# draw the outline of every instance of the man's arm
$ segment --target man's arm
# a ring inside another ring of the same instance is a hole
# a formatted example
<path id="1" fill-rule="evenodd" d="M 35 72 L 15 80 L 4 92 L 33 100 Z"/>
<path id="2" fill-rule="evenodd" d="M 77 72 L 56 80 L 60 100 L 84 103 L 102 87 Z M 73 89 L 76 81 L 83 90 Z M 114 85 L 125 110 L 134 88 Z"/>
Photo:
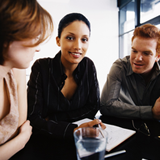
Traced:
<path id="1" fill-rule="evenodd" d="M 107 77 L 107 80 L 105 84 L 101 94 L 100 105 L 100 110 L 103 115 L 114 116 L 124 118 L 140 118 L 144 119 L 149 118 L 153 118 L 152 115 L 152 106 L 136 106 L 133 101 L 131 96 L 130 96 L 128 91 L 128 93 L 124 93 L 126 94 L 124 98 L 126 100 L 125 102 L 123 101 L 119 98 L 121 93 L 120 94 L 123 79 L 125 76 L 125 70 L 123 69 L 123 65 L 119 62 L 117 62 L 112 65 L 110 72 Z"/>

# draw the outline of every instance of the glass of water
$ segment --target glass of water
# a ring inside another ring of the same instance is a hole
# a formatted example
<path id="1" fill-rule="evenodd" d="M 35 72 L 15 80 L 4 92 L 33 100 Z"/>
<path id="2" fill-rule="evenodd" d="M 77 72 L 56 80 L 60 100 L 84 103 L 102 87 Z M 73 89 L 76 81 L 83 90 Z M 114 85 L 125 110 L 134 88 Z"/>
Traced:
<path id="1" fill-rule="evenodd" d="M 80 160 L 104 160 L 105 150 L 106 152 L 107 136 L 107 132 L 97 127 L 83 127 L 85 128 L 80 128 L 75 131 L 74 133 L 74 137 L 77 153 L 77 159 Z"/>

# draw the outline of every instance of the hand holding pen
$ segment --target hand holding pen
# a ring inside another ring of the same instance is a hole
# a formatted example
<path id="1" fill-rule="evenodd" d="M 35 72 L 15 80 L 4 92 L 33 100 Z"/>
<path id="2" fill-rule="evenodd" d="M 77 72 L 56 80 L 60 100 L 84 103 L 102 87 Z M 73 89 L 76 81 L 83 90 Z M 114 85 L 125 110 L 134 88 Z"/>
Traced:
<path id="1" fill-rule="evenodd" d="M 102 121 L 98 119 L 94 119 L 93 121 L 87 122 L 82 124 L 76 128 L 75 127 L 74 131 L 79 128 L 88 127 L 92 127 L 96 125 L 100 125 L 103 131 L 106 127 L 102 122 Z"/>
<path id="2" fill-rule="evenodd" d="M 101 134 L 103 138 L 107 138 L 107 132 L 104 130 L 106 127 L 107 126 L 103 127 L 104 124 L 101 122 L 101 123 L 96 124 L 98 125 L 94 125 L 94 127 L 98 127 Z M 94 118 L 97 119 L 100 121 L 102 121 L 97 117 Z"/>

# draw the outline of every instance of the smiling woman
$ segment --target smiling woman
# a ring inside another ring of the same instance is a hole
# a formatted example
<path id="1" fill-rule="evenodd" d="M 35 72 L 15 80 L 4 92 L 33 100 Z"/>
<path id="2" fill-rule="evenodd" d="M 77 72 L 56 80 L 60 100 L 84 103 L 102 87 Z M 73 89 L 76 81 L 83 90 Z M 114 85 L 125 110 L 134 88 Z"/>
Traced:
<path id="1" fill-rule="evenodd" d="M 86 17 L 79 13 L 71 13 L 62 18 L 59 24 L 58 35 L 56 38 L 57 44 L 60 48 L 60 50 L 54 58 L 46 58 L 37 60 L 33 66 L 28 86 L 28 96 L 29 118 L 34 129 L 31 144 L 33 140 L 35 145 L 35 150 L 33 154 L 40 159 L 45 159 L 47 155 L 51 159 L 57 157 L 57 159 L 76 159 L 76 151 L 74 155 L 73 152 L 74 148 L 67 146 L 66 148 L 66 141 L 73 139 L 73 131 L 78 128 L 76 124 L 70 123 L 85 118 L 93 119 L 99 108 L 99 88 L 94 64 L 91 59 L 85 57 L 89 45 L 90 33 L 90 24 Z M 81 125 L 80 127 L 84 127 L 90 125 L 92 126 L 101 122 L 94 120 L 90 124 L 86 123 Z M 44 147 L 44 143 L 40 143 L 42 138 L 48 145 Z M 70 140 L 70 146 L 74 146 L 74 142 Z M 63 154 L 57 154 L 62 150 L 63 150 Z M 37 151 L 42 150 L 42 154 Z"/>
<path id="2" fill-rule="evenodd" d="M 74 21 L 68 26 L 64 28 L 61 34 L 61 35 L 60 39 L 59 37 L 56 38 L 58 47 L 61 47 L 61 60 L 63 65 L 68 68 L 72 68 L 72 72 L 74 70 L 84 57 L 87 51 L 89 44 L 89 38 L 90 32 L 88 26 L 82 21 Z"/>

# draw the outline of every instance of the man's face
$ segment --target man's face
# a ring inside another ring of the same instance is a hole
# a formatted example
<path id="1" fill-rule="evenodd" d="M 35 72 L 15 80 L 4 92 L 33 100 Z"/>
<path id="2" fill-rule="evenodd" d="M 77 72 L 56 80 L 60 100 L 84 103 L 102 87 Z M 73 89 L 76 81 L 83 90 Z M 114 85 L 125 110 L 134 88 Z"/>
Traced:
<path id="1" fill-rule="evenodd" d="M 155 62 L 157 62 L 159 59 L 157 53 L 156 55 L 157 39 L 148 38 L 136 37 L 133 40 L 132 44 L 130 60 L 131 65 L 133 72 L 138 73 L 136 74 L 141 74 L 145 76 L 149 74 L 153 67 Z"/>

